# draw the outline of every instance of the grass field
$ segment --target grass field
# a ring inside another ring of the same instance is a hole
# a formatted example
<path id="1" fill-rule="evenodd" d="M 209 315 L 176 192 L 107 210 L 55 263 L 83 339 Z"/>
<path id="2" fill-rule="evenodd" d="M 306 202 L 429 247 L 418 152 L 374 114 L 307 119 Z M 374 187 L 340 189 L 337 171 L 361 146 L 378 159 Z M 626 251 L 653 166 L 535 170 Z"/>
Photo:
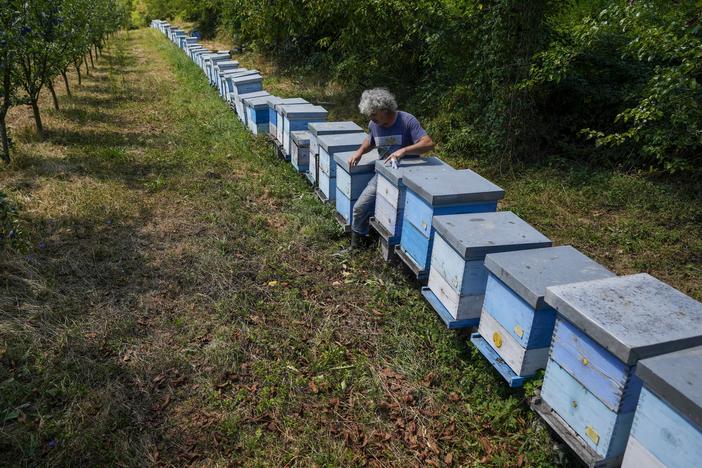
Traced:
<path id="1" fill-rule="evenodd" d="M 374 250 L 351 257 L 339 251 L 349 242 L 334 223 L 331 207 L 321 205 L 290 165 L 275 159 L 266 143 L 249 135 L 186 56 L 155 31 L 137 31 L 117 36 L 93 73 L 59 111 L 46 112 L 47 139 L 35 141 L 25 109 L 15 109 L 11 119 L 17 142 L 14 162 L 0 173 L 0 186 L 20 209 L 22 236 L 17 246 L 0 253 L 0 464 L 105 465 L 284 465 L 411 465 L 548 466 L 570 462 L 524 403 L 524 392 L 508 390 L 498 375 L 466 343 L 467 334 L 447 331 L 419 295 L 417 286 L 402 269 L 387 267 Z M 588 168 L 531 167 L 506 175 L 474 162 L 442 155 L 458 165 L 473 164 L 508 190 L 503 208 L 515 210 L 559 243 L 571 243 L 619 273 L 646 270 L 701 299 L 702 210 L 699 197 L 686 186 Z M 304 86 L 271 74 L 271 86 L 293 95 Z M 320 92 L 306 88 L 308 98 Z"/>

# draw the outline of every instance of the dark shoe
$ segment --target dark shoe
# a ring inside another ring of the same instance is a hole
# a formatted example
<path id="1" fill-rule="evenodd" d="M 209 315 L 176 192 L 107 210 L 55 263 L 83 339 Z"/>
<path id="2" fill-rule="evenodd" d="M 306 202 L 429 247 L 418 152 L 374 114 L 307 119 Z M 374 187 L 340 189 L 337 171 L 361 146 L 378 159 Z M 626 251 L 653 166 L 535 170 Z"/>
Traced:
<path id="1" fill-rule="evenodd" d="M 352 231 L 351 238 L 351 244 L 350 242 L 351 249 L 364 249 L 369 246 L 370 240 L 368 236 L 364 236 Z"/>

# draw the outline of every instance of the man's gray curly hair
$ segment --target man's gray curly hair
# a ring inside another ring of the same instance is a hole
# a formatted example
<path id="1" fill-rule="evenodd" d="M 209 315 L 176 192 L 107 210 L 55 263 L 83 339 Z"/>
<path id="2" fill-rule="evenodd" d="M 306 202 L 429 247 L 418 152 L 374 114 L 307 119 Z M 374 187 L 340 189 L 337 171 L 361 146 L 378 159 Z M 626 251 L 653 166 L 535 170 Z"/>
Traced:
<path id="1" fill-rule="evenodd" d="M 373 89 L 365 90 L 362 94 L 359 104 L 359 109 L 361 113 L 368 116 L 377 111 L 386 111 L 395 112 L 398 107 L 394 95 L 384 88 L 375 88 Z"/>

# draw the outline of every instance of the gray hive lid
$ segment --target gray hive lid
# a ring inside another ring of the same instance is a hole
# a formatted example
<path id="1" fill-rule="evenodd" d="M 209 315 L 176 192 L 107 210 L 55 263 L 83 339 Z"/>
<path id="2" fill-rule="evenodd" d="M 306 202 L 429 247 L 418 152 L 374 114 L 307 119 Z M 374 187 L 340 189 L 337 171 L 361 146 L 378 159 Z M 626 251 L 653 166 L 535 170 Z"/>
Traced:
<path id="1" fill-rule="evenodd" d="M 302 131 L 295 131 L 291 132 L 291 136 L 293 141 L 295 142 L 298 147 L 305 147 L 309 146 L 311 136 L 309 132 L 304 130 Z"/>
<path id="2" fill-rule="evenodd" d="M 547 287 L 611 277 L 616 275 L 571 246 L 552 247 L 490 254 L 485 257 L 485 264 L 486 268 L 535 309 L 539 309 L 546 306 L 544 299 Z"/>
<path id="3" fill-rule="evenodd" d="M 521 249 L 551 247 L 552 241 L 514 213 L 507 211 L 501 212 L 476 213 L 433 216 L 432 225 L 441 236 L 466 260 L 481 260 L 488 254 Z"/>
<path id="4" fill-rule="evenodd" d="M 351 167 L 349 163 L 350 158 L 355 154 L 355 150 L 335 153 L 334 158 L 335 162 L 343 168 L 348 174 L 373 173 L 375 170 L 375 164 L 378 160 L 380 156 L 377 150 L 374 149 L 363 155 L 356 166 Z"/>
<path id="5" fill-rule="evenodd" d="M 546 289 L 545 301 L 586 334 L 625 363 L 631 365 L 642 359 L 702 344 L 702 304 L 670 286 L 647 274 L 638 274 L 550 287 Z"/>
<path id="6" fill-rule="evenodd" d="M 351 151 L 356 150 L 367 137 L 367 133 L 351 133 L 347 134 L 333 134 L 318 136 L 317 139 L 318 144 L 326 151 L 330 154 L 337 152 Z"/>
<path id="7" fill-rule="evenodd" d="M 239 66 L 239 62 L 238 61 L 230 60 L 224 60 L 226 61 L 221 61 L 216 64 L 218 68 L 223 69 L 229 68 L 229 69 L 233 68 L 237 68 Z"/>
<path id="8" fill-rule="evenodd" d="M 326 118 L 329 112 L 323 107 L 310 104 L 303 105 L 295 104 L 282 104 L 279 109 L 284 116 L 294 119 L 317 118 Z"/>
<path id="9" fill-rule="evenodd" d="M 230 59 L 229 55 L 227 54 L 213 53 L 214 54 L 209 54 L 205 59 L 210 61 L 213 62 L 226 60 Z"/>
<path id="10" fill-rule="evenodd" d="M 237 95 L 236 98 L 241 101 L 245 101 L 246 99 L 255 98 L 265 97 L 269 95 L 270 94 L 266 91 L 257 91 L 253 92 L 247 93 Z"/>
<path id="11" fill-rule="evenodd" d="M 348 121 L 338 121 L 336 122 L 318 122 L 309 124 L 309 130 L 315 137 L 319 135 L 332 134 L 359 133 L 363 133 L 364 131 L 359 125 L 354 122 Z"/>
<path id="12" fill-rule="evenodd" d="M 259 74 L 258 70 L 251 70 L 243 68 L 233 68 L 235 69 L 225 70 L 221 75 L 230 78 L 239 77 Z"/>
<path id="13" fill-rule="evenodd" d="M 281 98 L 279 103 L 278 101 L 274 106 L 274 108 L 277 112 L 281 111 L 282 106 L 289 105 L 312 105 L 308 101 L 302 98 Z"/>
<path id="14" fill-rule="evenodd" d="M 231 81 L 235 84 L 245 84 L 258 81 L 262 81 L 263 78 L 260 74 L 254 73 L 255 74 L 238 75 L 231 78 Z"/>
<path id="15" fill-rule="evenodd" d="M 245 98 L 244 101 L 245 104 L 256 109 L 262 109 L 268 107 L 268 101 L 271 96 L 269 95 L 264 96 L 249 98 Z"/>
<path id="16" fill-rule="evenodd" d="M 468 168 L 444 173 L 437 173 L 417 171 L 406 175 L 403 180 L 404 184 L 431 206 L 442 206 L 469 202 L 492 201 L 498 201 L 504 197 L 504 190 Z"/>
<path id="17" fill-rule="evenodd" d="M 702 428 L 702 379 L 702 345 L 665 354 L 639 361 L 636 370 L 637 375 L 642 379 L 648 388 L 699 427 Z"/>
<path id="18" fill-rule="evenodd" d="M 232 60 L 229 54 L 224 55 L 220 55 L 218 54 L 217 56 L 210 59 L 213 63 L 213 64 L 218 66 L 220 63 L 231 62 Z"/>
<path id="19" fill-rule="evenodd" d="M 268 106 L 271 109 L 275 109 L 273 108 L 283 100 L 279 97 L 274 95 L 269 95 L 271 96 L 268 96 L 266 101 Z"/>
<path id="20" fill-rule="evenodd" d="M 440 168 L 444 171 L 455 171 L 453 168 L 436 157 L 430 157 L 424 158 L 416 156 L 402 157 L 397 164 L 397 169 L 393 168 L 392 165 L 386 165 L 384 160 L 375 162 L 375 169 L 377 173 L 381 174 L 392 183 L 396 188 L 402 181 L 404 176 L 415 171 L 421 171 Z"/>

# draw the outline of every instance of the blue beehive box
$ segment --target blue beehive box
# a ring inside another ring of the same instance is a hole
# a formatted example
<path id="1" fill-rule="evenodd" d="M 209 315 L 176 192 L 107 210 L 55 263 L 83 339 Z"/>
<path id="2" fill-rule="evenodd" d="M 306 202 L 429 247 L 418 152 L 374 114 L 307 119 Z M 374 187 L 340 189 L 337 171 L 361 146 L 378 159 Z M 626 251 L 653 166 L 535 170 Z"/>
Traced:
<path id="1" fill-rule="evenodd" d="M 355 123 L 350 121 L 344 121 L 340 122 L 318 122 L 308 124 L 308 130 L 311 134 L 310 147 L 310 169 L 306 175 L 308 179 L 313 186 L 317 183 L 319 167 L 318 162 L 319 146 L 317 142 L 317 138 L 322 135 L 335 134 L 364 133 L 363 129 Z"/>
<path id="2" fill-rule="evenodd" d="M 284 131 L 285 127 L 284 123 L 285 121 L 283 113 L 283 106 L 304 105 L 313 105 L 301 98 L 289 98 L 289 99 L 284 99 L 280 102 L 274 105 L 275 117 L 276 124 L 275 131 L 275 141 L 279 148 L 280 153 L 286 160 L 290 157 L 283 152 Z M 298 102 L 288 102 L 290 99 L 295 99 Z"/>
<path id="3" fill-rule="evenodd" d="M 302 98 L 287 98 L 273 97 L 268 100 L 269 106 L 269 134 L 274 141 L 279 143 L 277 129 L 278 131 L 278 113 L 276 107 L 283 105 L 297 105 L 310 104 L 308 101 Z M 282 132 L 280 137 L 282 140 Z M 282 131 L 282 125 L 281 127 L 281 133 Z"/>
<path id="4" fill-rule="evenodd" d="M 327 110 L 320 106 L 310 105 L 281 105 L 280 108 L 283 118 L 283 133 L 282 148 L 286 159 L 290 157 L 290 153 L 292 141 L 290 133 L 294 131 L 306 131 L 310 122 L 317 122 L 326 121 L 328 114 Z"/>
<path id="5" fill-rule="evenodd" d="M 221 95 L 223 76 L 229 71 L 236 70 L 239 66 L 239 62 L 234 60 L 229 59 L 215 62 L 214 65 L 213 79 L 213 83 L 218 90 L 220 90 Z"/>
<path id="6" fill-rule="evenodd" d="M 357 199 L 375 174 L 375 164 L 379 158 L 379 154 L 377 150 L 373 150 L 364 154 L 355 166 L 350 166 L 349 161 L 351 157 L 355 154 L 355 151 L 340 152 L 334 155 L 334 160 L 336 164 L 336 205 L 337 219 L 342 226 L 349 231 L 352 221 L 353 208 Z"/>
<path id="7" fill-rule="evenodd" d="M 536 371 L 546 367 L 556 313 L 554 309 L 544 302 L 546 287 L 612 277 L 613 273 L 570 246 L 552 247 L 490 254 L 485 257 L 485 267 L 488 272 L 487 282 L 478 333 L 472 335 L 471 340 L 512 387 L 521 386 L 526 378 L 533 376 Z"/>
<path id="8" fill-rule="evenodd" d="M 471 170 L 442 172 L 418 172 L 405 175 L 403 182 L 407 186 L 400 244 L 396 250 L 400 257 L 417 276 L 421 281 L 428 276 L 431 257 L 431 250 L 434 234 L 431 217 L 440 215 L 496 211 L 498 201 L 504 197 L 504 190 Z"/>
<path id="9" fill-rule="evenodd" d="M 488 271 L 484 265 L 485 256 L 490 253 L 504 252 L 549 247 L 553 242 L 512 212 L 485 212 L 434 216 L 432 225 L 435 231 L 433 246 L 430 250 L 431 261 L 427 287 L 423 288 L 422 293 L 444 321 L 449 328 L 462 328 L 477 325 L 480 319 L 487 281 Z M 406 211 L 405 217 L 413 216 Z"/>
<path id="10" fill-rule="evenodd" d="M 545 301 L 558 312 L 540 400 L 532 406 L 564 439 L 588 465 L 616 465 L 621 463 L 641 388 L 641 381 L 634 373 L 639 360 L 702 344 L 702 304 L 647 274 L 639 274 L 550 287 L 546 289 Z"/>
<path id="11" fill-rule="evenodd" d="M 235 97 L 235 107 L 237 115 L 244 125 L 244 126 L 248 127 L 247 117 L 247 113 L 245 111 L 244 100 L 251 98 L 266 97 L 270 94 L 266 91 L 260 90 L 262 91 L 251 92 L 247 93 L 239 94 Z"/>
<path id="12" fill-rule="evenodd" d="M 640 395 L 622 465 L 623 468 L 664 467 L 686 467 L 699 466 L 702 454 L 702 346 L 699 346 L 639 361 L 636 372 L 644 385 Z"/>
<path id="13" fill-rule="evenodd" d="M 232 91 L 230 94 L 230 101 L 234 103 L 237 113 L 242 121 L 246 118 L 240 117 L 244 115 L 243 110 L 243 106 L 236 98 L 240 95 L 262 91 L 263 89 L 262 83 L 263 79 L 260 74 L 252 74 L 248 75 L 243 75 L 235 76 L 229 79 L 232 86 Z"/>
<path id="14" fill-rule="evenodd" d="M 401 237 L 406 188 L 403 182 L 403 177 L 407 174 L 417 171 L 437 171 L 441 172 L 454 171 L 452 167 L 435 157 L 403 157 L 394 168 L 384 160 L 375 162 L 375 170 L 378 175 L 374 216 L 371 220 L 371 225 L 379 233 L 381 240 L 381 246 L 384 258 L 388 261 L 394 250 L 394 246 L 398 245 Z"/>
<path id="15" fill-rule="evenodd" d="M 229 54 L 217 53 L 209 56 L 205 61 L 205 73 L 207 77 L 210 84 L 213 85 L 215 84 L 215 69 L 216 63 L 221 61 L 230 60 Z"/>
<path id="16" fill-rule="evenodd" d="M 235 89 L 233 81 L 234 78 L 255 75 L 259 75 L 258 70 L 251 70 L 241 67 L 226 72 L 221 75 L 221 85 L 220 94 L 226 102 L 229 102 L 235 111 L 235 94 Z"/>
<path id="17" fill-rule="evenodd" d="M 353 151 L 357 150 L 363 141 L 367 138 L 367 134 L 363 133 L 350 133 L 346 134 L 331 134 L 319 136 L 317 140 L 319 147 L 318 167 L 319 166 L 317 194 L 323 202 L 331 202 L 335 200 L 336 194 L 336 163 L 334 159 L 335 154 L 343 152 Z"/>
<path id="18" fill-rule="evenodd" d="M 247 98 L 243 100 L 245 110 L 247 117 L 247 124 L 252 133 L 259 135 L 264 135 L 268 134 L 269 123 L 268 102 L 271 95 L 261 97 Z"/>
<path id="19" fill-rule="evenodd" d="M 308 170 L 309 158 L 309 150 L 310 134 L 306 131 L 292 131 L 291 134 L 292 143 L 291 148 L 291 162 L 294 168 L 299 172 L 303 173 Z"/>

